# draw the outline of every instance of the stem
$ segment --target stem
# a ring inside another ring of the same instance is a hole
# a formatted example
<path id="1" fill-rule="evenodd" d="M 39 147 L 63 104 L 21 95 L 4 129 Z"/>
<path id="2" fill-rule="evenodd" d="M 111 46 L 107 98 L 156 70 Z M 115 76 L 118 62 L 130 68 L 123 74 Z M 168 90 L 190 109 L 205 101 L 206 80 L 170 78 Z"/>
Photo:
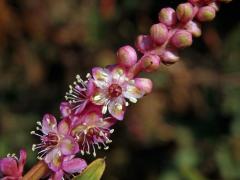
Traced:
<path id="1" fill-rule="evenodd" d="M 31 169 L 27 172 L 23 178 L 23 180 L 38 180 L 44 176 L 49 172 L 49 169 L 47 165 L 44 161 L 39 161 L 37 164 L 32 167 L 32 169 Z"/>
<path id="2" fill-rule="evenodd" d="M 128 78 L 132 79 L 134 77 L 138 75 L 142 70 L 142 68 L 141 59 L 132 67 L 131 67 L 128 73 Z"/>

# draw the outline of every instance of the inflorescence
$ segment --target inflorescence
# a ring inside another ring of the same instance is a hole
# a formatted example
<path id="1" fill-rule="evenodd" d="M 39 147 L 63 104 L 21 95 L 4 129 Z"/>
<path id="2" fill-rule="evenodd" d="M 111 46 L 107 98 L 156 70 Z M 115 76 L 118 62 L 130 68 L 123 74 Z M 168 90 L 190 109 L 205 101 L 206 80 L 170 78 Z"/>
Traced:
<path id="1" fill-rule="evenodd" d="M 95 158 L 97 149 L 102 148 L 106 150 L 110 147 L 107 145 L 113 141 L 109 138 L 114 131 L 112 127 L 116 122 L 124 119 L 124 115 L 127 107 L 130 103 L 135 103 L 141 98 L 152 91 L 152 82 L 150 79 L 137 77 L 141 71 L 150 72 L 158 69 L 161 64 L 169 65 L 173 64 L 179 60 L 177 50 L 190 46 L 192 43 L 192 37 L 199 37 L 201 33 L 200 23 L 213 20 L 221 2 L 230 2 L 230 0 L 189 0 L 188 2 L 178 5 L 176 10 L 170 7 L 164 8 L 159 12 L 159 22 L 151 26 L 149 35 L 141 35 L 137 37 L 136 44 L 137 50 L 143 55 L 138 61 L 138 55 L 134 48 L 128 45 L 120 48 L 117 52 L 117 63 L 105 68 L 96 67 L 92 69 L 92 73 L 87 75 L 86 80 L 84 80 L 77 74 L 75 82 L 69 86 L 69 90 L 65 96 L 65 101 L 60 104 L 61 119 L 59 124 L 53 115 L 49 114 L 44 115 L 42 122 L 37 122 L 38 128 L 30 133 L 40 137 L 40 143 L 32 146 L 33 151 L 38 150 L 38 158 L 45 161 L 52 173 L 49 179 L 61 179 L 67 174 L 71 174 L 80 173 L 87 165 L 84 159 L 78 158 L 76 154 L 92 154 Z M 0 173 L 5 177 L 22 177 L 22 172 L 26 157 L 26 152 L 22 149 L 19 160 L 14 157 L 8 157 L 0 160 Z M 12 171 L 6 170 L 6 163 L 12 164 Z M 17 162 L 18 166 L 14 167 Z"/>

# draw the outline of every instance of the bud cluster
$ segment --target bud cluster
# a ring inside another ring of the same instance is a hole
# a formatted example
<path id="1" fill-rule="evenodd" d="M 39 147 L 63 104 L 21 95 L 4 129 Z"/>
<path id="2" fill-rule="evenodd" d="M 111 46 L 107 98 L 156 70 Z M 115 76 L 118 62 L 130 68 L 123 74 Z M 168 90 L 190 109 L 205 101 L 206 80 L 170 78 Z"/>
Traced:
<path id="1" fill-rule="evenodd" d="M 150 30 L 149 35 L 138 35 L 136 42 L 136 47 L 140 52 L 144 54 L 142 59 L 146 59 L 145 56 L 150 54 L 159 56 L 159 62 L 168 65 L 177 62 L 179 58 L 177 54 L 177 50 L 191 46 L 193 39 L 193 37 L 197 37 L 201 36 L 201 30 L 200 23 L 203 22 L 211 21 L 216 17 L 216 13 L 219 9 L 219 5 L 222 1 L 226 3 L 232 0 L 188 0 L 188 2 L 180 4 L 177 6 L 176 10 L 169 7 L 161 9 L 158 16 L 159 22 L 151 26 Z M 153 62 L 155 62 L 156 58 L 155 56 L 151 56 Z M 150 56 L 147 56 L 147 62 L 149 62 Z M 156 67 L 156 65 L 153 66 Z"/>

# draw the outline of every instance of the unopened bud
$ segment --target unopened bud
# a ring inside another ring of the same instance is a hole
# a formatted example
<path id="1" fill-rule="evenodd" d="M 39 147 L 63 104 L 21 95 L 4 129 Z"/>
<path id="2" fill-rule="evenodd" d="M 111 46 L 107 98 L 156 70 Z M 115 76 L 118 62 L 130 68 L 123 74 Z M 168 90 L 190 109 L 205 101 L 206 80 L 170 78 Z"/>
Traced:
<path id="1" fill-rule="evenodd" d="M 219 11 L 219 5 L 215 2 L 213 2 L 208 5 L 208 6 L 212 7 L 215 11 Z"/>
<path id="2" fill-rule="evenodd" d="M 134 48 L 128 45 L 126 46 L 124 46 L 120 48 L 119 49 L 117 52 L 117 60 L 119 64 L 124 66 L 126 67 L 130 67 L 134 65 L 137 61 L 137 54 Z"/>
<path id="3" fill-rule="evenodd" d="M 197 19 L 200 21 L 210 21 L 214 19 L 216 14 L 216 12 L 214 8 L 210 6 L 204 6 L 206 7 L 201 7 L 198 12 L 197 15 Z"/>
<path id="4" fill-rule="evenodd" d="M 158 69 L 158 68 L 160 64 L 160 57 L 156 55 L 151 55 L 152 54 L 148 55 L 144 55 L 146 56 L 142 57 L 141 62 L 143 70 L 147 72 L 151 72 Z"/>
<path id="5" fill-rule="evenodd" d="M 200 24 L 192 21 L 189 21 L 186 25 L 185 27 L 187 31 L 191 33 L 194 37 L 198 37 L 201 36 L 201 31 Z"/>
<path id="6" fill-rule="evenodd" d="M 151 80 L 146 78 L 135 78 L 134 81 L 135 79 L 135 84 L 137 88 L 138 88 L 146 93 L 151 93 L 153 85 Z"/>
<path id="7" fill-rule="evenodd" d="M 177 20 L 177 18 L 175 10 L 172 8 L 163 8 L 159 13 L 159 21 L 164 24 L 168 26 L 172 26 L 176 24 Z"/>
<path id="8" fill-rule="evenodd" d="M 141 35 L 137 37 L 136 43 L 136 47 L 139 51 L 143 53 L 150 50 L 154 47 L 154 43 L 152 39 L 149 35 Z"/>
<path id="9" fill-rule="evenodd" d="M 185 30 L 180 30 L 176 32 L 173 36 L 171 40 L 171 42 L 175 47 L 180 48 L 184 48 L 190 46 L 191 46 L 192 42 L 192 34 L 189 32 Z"/>
<path id="10" fill-rule="evenodd" d="M 183 3 L 179 5 L 178 6 L 176 12 L 177 13 L 177 17 L 179 20 L 180 21 L 184 23 L 190 20 L 192 20 L 193 16 L 194 16 L 194 12 L 193 7 L 191 3 Z"/>
<path id="11" fill-rule="evenodd" d="M 152 38 L 154 41 L 155 42 L 158 44 L 162 44 L 167 40 L 168 34 L 168 30 L 166 26 L 167 25 L 165 25 L 162 23 L 157 23 L 159 24 L 155 24 L 151 26 L 150 30 L 150 34 Z"/>
<path id="12" fill-rule="evenodd" d="M 179 60 L 179 56 L 177 54 L 174 50 L 167 50 L 162 54 L 161 59 L 162 57 L 162 63 L 166 65 L 170 65 L 175 63 Z"/>

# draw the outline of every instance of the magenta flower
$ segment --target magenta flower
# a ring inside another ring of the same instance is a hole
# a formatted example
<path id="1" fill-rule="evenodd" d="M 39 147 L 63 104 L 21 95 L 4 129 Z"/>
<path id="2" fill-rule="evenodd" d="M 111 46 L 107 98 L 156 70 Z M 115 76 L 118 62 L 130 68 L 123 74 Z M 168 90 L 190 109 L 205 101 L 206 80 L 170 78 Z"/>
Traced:
<path id="1" fill-rule="evenodd" d="M 64 178 L 65 177 L 70 179 L 71 176 L 76 173 L 81 173 L 83 169 L 84 169 L 88 166 L 87 165 L 86 161 L 80 158 L 74 158 L 74 156 L 64 156 L 66 157 L 61 156 L 57 156 L 56 160 L 55 161 L 56 164 L 59 164 L 57 169 L 54 171 L 53 172 L 50 178 L 50 180 L 60 180 Z"/>
<path id="2" fill-rule="evenodd" d="M 89 101 L 92 94 L 93 94 L 94 88 L 93 80 L 89 79 L 89 75 L 87 75 L 88 80 L 84 81 L 81 79 L 80 75 L 78 75 L 76 76 L 76 80 L 73 84 L 73 87 L 71 84 L 69 87 L 69 91 L 66 93 L 65 98 L 68 102 L 69 102 L 70 106 L 65 106 L 67 104 L 61 104 L 60 111 L 61 111 L 63 116 L 65 117 L 69 115 L 72 111 L 76 113 L 81 113 L 84 109 Z M 70 110 L 69 108 L 70 107 Z"/>
<path id="3" fill-rule="evenodd" d="M 110 128 L 112 125 L 116 123 L 116 121 L 113 117 L 104 118 L 101 112 L 101 108 L 99 106 L 93 105 L 90 104 L 86 109 L 81 115 L 76 115 L 74 118 L 75 125 L 73 127 L 72 131 L 72 135 L 76 137 L 78 140 L 80 150 L 82 155 L 84 155 L 85 151 L 88 155 L 92 152 L 95 157 L 96 153 L 95 146 L 97 146 L 99 150 L 100 148 L 101 150 L 101 145 L 104 146 L 105 151 L 108 147 L 107 144 L 112 142 L 109 138 L 110 134 L 113 133 L 114 130 Z"/>
<path id="4" fill-rule="evenodd" d="M 137 99 L 141 98 L 145 93 L 146 92 L 139 88 L 138 89 L 135 79 L 129 79 L 127 76 L 127 71 L 123 68 L 117 66 L 111 69 L 103 68 L 98 68 L 100 67 L 93 68 L 92 72 L 94 81 L 93 81 L 97 88 L 93 94 L 91 99 L 94 104 L 99 105 L 103 105 L 102 112 L 104 115 L 107 111 L 115 118 L 119 120 L 122 120 L 124 116 L 125 110 L 128 103 L 126 100 L 127 99 L 132 102 L 135 103 L 137 102 Z"/>
<path id="5" fill-rule="evenodd" d="M 42 123 L 38 122 L 38 124 L 42 127 L 40 128 L 37 127 L 37 130 L 41 131 L 43 135 L 36 133 L 34 130 L 30 133 L 41 137 L 41 144 L 34 144 L 32 148 L 34 150 L 39 149 L 41 150 L 37 153 L 42 155 L 39 156 L 40 159 L 44 157 L 44 160 L 49 166 L 53 171 L 57 171 L 60 168 L 61 164 L 59 164 L 58 159 L 59 157 L 64 156 L 72 155 L 76 154 L 79 150 L 79 148 L 78 144 L 74 138 L 70 135 L 71 125 L 71 124 L 70 120 L 66 118 L 61 121 L 58 125 L 55 117 L 49 114 L 46 114 L 43 118 Z"/>
<path id="6" fill-rule="evenodd" d="M 23 170 L 26 160 L 27 155 L 25 150 L 21 150 L 20 152 L 19 159 L 15 156 L 16 155 L 10 156 L 0 159 L 0 179 L 5 180 L 20 180 L 22 177 Z M 2 176 L 4 177 L 1 177 Z"/>

